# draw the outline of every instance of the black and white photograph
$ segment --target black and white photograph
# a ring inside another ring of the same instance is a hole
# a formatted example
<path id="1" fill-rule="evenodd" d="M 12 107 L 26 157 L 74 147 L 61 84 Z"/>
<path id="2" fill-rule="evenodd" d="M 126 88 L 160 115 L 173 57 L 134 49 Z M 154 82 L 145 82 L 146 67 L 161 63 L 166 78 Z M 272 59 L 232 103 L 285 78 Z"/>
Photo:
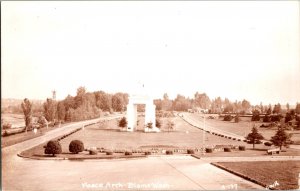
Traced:
<path id="1" fill-rule="evenodd" d="M 154 190 L 300 190 L 300 0 L 274 1 L 1 1 L 1 191 L 61 191 Z"/>

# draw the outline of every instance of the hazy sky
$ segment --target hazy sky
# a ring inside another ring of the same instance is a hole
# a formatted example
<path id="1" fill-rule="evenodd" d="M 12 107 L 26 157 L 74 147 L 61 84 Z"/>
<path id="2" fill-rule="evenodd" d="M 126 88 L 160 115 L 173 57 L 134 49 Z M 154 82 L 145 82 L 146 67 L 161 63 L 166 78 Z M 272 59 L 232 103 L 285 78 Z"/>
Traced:
<path id="1" fill-rule="evenodd" d="M 16 2 L 1 2 L 1 44 L 2 58 L 1 89 L 3 98 L 17 98 L 44 99 L 51 96 L 51 91 L 56 89 L 58 99 L 64 99 L 68 94 L 75 95 L 78 86 L 85 86 L 88 91 L 103 90 L 110 93 L 120 91 L 129 93 L 134 91 L 138 83 L 144 83 L 147 90 L 154 96 L 160 98 L 166 91 L 172 99 L 178 93 L 192 97 L 196 91 L 200 93 L 205 92 L 212 98 L 219 96 L 233 100 L 247 99 L 255 105 L 261 101 L 266 104 L 280 102 L 294 104 L 300 100 L 300 50 L 299 1 L 241 1 L 205 2 L 201 1 L 151 2 L 123 2 L 119 1 L 109 2 L 37 2 Z"/>

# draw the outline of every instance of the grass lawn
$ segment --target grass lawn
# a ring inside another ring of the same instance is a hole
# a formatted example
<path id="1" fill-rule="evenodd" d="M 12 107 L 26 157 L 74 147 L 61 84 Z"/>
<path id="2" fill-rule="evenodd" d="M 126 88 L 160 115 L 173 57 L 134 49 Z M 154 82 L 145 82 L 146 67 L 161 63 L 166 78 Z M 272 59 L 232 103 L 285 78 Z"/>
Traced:
<path id="1" fill-rule="evenodd" d="M 233 171 L 247 176 L 266 185 L 272 185 L 276 180 L 279 184 L 274 189 L 282 189 L 286 190 L 293 189 L 298 189 L 298 176 L 300 172 L 300 161 L 268 161 L 266 162 L 221 162 L 215 163 L 221 165 Z"/>
<path id="2" fill-rule="evenodd" d="M 93 147 L 109 149 L 111 150 L 118 149 L 130 149 L 128 150 L 151 148 L 155 147 L 176 148 L 201 148 L 203 145 L 203 131 L 191 126 L 180 118 L 179 117 L 169 118 L 162 118 L 162 132 L 158 133 L 145 133 L 141 130 L 143 129 L 142 123 L 144 119 L 139 116 L 140 124 L 137 131 L 131 132 L 123 132 L 119 130 L 118 124 L 118 120 L 112 120 L 102 123 L 89 126 L 61 140 L 62 150 L 65 154 L 69 152 L 68 147 L 70 142 L 75 139 L 80 140 L 84 143 L 85 148 Z M 228 139 L 205 133 L 205 143 L 207 146 L 218 145 L 246 145 L 246 143 Z M 45 143 L 41 145 L 25 151 L 26 155 L 44 155 L 44 150 L 43 146 L 47 144 Z M 167 120 L 173 120 L 175 124 L 174 130 L 169 132 L 166 127 Z"/>
<path id="3" fill-rule="evenodd" d="M 247 157 L 264 156 L 268 156 L 266 149 L 248 149 L 244 151 L 240 151 L 237 149 L 232 149 L 231 152 L 217 151 L 212 152 L 214 153 L 205 153 L 203 156 L 203 153 L 196 153 L 195 155 L 201 158 L 206 157 Z M 285 151 L 278 154 L 272 155 L 275 156 L 300 156 L 300 150 L 296 149 L 288 148 L 283 150 Z"/>
<path id="4" fill-rule="evenodd" d="M 260 150 L 252 150 L 252 145 L 242 142 L 225 138 L 207 133 L 197 128 L 191 126 L 179 117 L 165 118 L 161 118 L 162 123 L 161 132 L 159 133 L 144 133 L 143 128 L 144 118 L 139 116 L 139 126 L 137 127 L 137 131 L 131 132 L 121 132 L 118 126 L 118 121 L 116 119 L 93 125 L 87 127 L 83 130 L 81 130 L 61 140 L 60 141 L 63 153 L 69 153 L 69 143 L 73 140 L 80 140 L 84 143 L 84 147 L 87 148 L 93 147 L 102 148 L 110 150 L 132 150 L 141 149 L 145 150 L 153 148 L 173 149 L 202 148 L 203 146 L 203 137 L 205 140 L 205 147 L 212 147 L 215 145 L 232 145 L 236 146 L 243 145 L 248 149 L 246 151 L 232 150 L 232 152 L 216 151 L 212 153 L 207 153 L 204 157 L 217 156 L 260 156 L 267 155 L 266 150 L 271 148 L 262 144 L 254 146 Z M 35 155 L 43 156 L 44 152 L 43 146 L 47 144 L 45 143 L 34 148 L 28 150 L 24 152 L 26 156 Z M 285 156 L 291 156 L 300 155 L 300 151 L 295 149 L 289 148 L 291 149 L 286 149 L 286 152 L 282 152 L 278 155 Z M 175 124 L 174 130 L 169 132 L 166 125 L 168 120 L 172 120 Z"/>
<path id="5" fill-rule="evenodd" d="M 12 135 L 8 136 L 1 137 L 1 146 L 2 148 L 5 147 L 19 143 L 24 141 L 38 137 L 44 135 L 45 133 L 58 127 L 59 126 L 55 126 L 53 127 L 49 127 L 47 130 L 46 128 L 38 129 L 37 133 L 36 134 L 32 131 L 34 130 L 28 131 L 26 134 L 25 132 Z"/>
<path id="6" fill-rule="evenodd" d="M 253 122 L 251 121 L 251 117 L 240 117 L 241 121 L 239 123 L 235 123 L 234 120 L 230 121 L 231 122 L 225 121 L 223 121 L 223 118 L 220 118 L 216 117 L 216 119 L 207 119 L 206 122 L 207 125 L 222 130 L 234 133 L 238 135 L 246 136 L 249 132 L 250 133 L 253 126 L 255 124 L 258 129 L 259 133 L 263 135 L 265 139 L 269 140 L 271 137 L 275 135 L 277 129 L 276 127 L 270 128 L 261 128 L 260 125 L 263 124 L 267 124 L 260 121 L 261 122 Z M 296 130 L 292 131 L 286 131 L 293 134 L 292 139 L 292 140 L 296 142 L 300 142 L 300 130 Z M 186 115 L 188 115 L 194 119 L 199 120 L 201 125 L 202 123 L 202 116 L 198 114 L 192 113 L 186 113 Z M 209 116 L 209 114 L 206 115 Z"/>
<path id="7" fill-rule="evenodd" d="M 2 115 L 1 113 L 1 118 L 2 118 L 4 123 L 7 122 L 11 123 L 13 128 L 16 127 L 20 127 L 25 126 L 24 115 L 22 114 L 17 114 L 3 113 Z"/>
<path id="8" fill-rule="evenodd" d="M 63 146 L 63 150 L 67 148 L 68 145 L 72 140 L 77 139 L 82 140 L 86 148 L 91 147 L 96 147 L 110 149 L 135 149 L 143 147 L 159 145 L 165 146 L 169 146 L 181 148 L 195 148 L 202 147 L 203 141 L 203 131 L 200 130 L 191 126 L 178 117 L 172 118 L 175 124 L 174 130 L 169 132 L 165 127 L 166 121 L 170 119 L 162 118 L 163 127 L 162 128 L 162 132 L 158 133 L 144 133 L 141 126 L 138 127 L 138 131 L 130 132 L 120 132 L 117 124 L 117 120 L 113 120 L 106 123 L 108 124 L 98 124 L 90 126 L 62 140 L 61 143 Z M 205 133 L 205 141 L 207 145 L 220 144 L 246 144 L 244 143 L 226 139 L 213 135 Z M 139 121 L 144 121 L 141 117 Z"/>

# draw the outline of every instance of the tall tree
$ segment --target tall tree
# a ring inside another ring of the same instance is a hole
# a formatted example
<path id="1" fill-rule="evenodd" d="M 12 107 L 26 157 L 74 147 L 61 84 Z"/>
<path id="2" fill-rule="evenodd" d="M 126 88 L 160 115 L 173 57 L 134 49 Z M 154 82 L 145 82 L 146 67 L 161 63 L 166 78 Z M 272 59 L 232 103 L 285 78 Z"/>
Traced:
<path id="1" fill-rule="evenodd" d="M 61 102 L 58 102 L 57 107 L 57 116 L 59 121 L 64 121 L 65 119 L 66 113 L 66 109 L 63 101 L 59 101 Z"/>
<path id="2" fill-rule="evenodd" d="M 168 94 L 166 93 L 164 93 L 162 103 L 161 102 L 162 106 L 161 105 L 162 109 L 162 110 L 167 111 L 171 111 L 173 109 L 172 106 L 172 100 L 170 100 Z"/>
<path id="3" fill-rule="evenodd" d="M 154 103 L 156 107 L 156 110 L 162 110 L 162 100 L 160 99 L 156 99 L 155 98 Z"/>
<path id="4" fill-rule="evenodd" d="M 287 112 L 289 112 L 290 108 L 290 106 L 288 102 L 286 105 Z"/>
<path id="5" fill-rule="evenodd" d="M 284 129 L 285 128 L 279 127 L 276 133 L 272 138 L 271 136 L 271 141 L 275 146 L 279 146 L 281 151 L 282 146 L 284 146 L 288 145 L 289 140 L 290 142 L 291 135 L 286 133 Z"/>
<path id="6" fill-rule="evenodd" d="M 86 88 L 82 86 L 78 88 L 77 91 L 77 95 L 75 97 L 75 104 L 76 108 L 77 108 L 83 104 L 83 98 L 86 93 Z"/>
<path id="7" fill-rule="evenodd" d="M 296 112 L 298 114 L 300 114 L 300 103 L 296 103 L 295 113 Z"/>
<path id="8" fill-rule="evenodd" d="M 281 112 L 281 107 L 280 103 L 279 103 L 275 105 L 273 109 L 273 113 L 276 114 L 280 114 Z"/>
<path id="9" fill-rule="evenodd" d="M 176 98 L 173 103 L 175 105 L 173 105 L 174 110 L 179 111 L 188 111 L 186 110 L 191 109 L 191 100 L 179 94 L 178 94 Z"/>
<path id="10" fill-rule="evenodd" d="M 197 91 L 194 96 L 194 101 L 196 106 L 201 108 L 204 109 L 208 109 L 210 106 L 211 102 L 208 96 L 205 93 L 199 94 Z"/>
<path id="11" fill-rule="evenodd" d="M 123 96 L 122 93 L 117 93 L 113 95 L 112 98 L 112 108 L 115 110 L 113 111 L 122 112 L 124 110 L 125 106 L 125 101 Z"/>
<path id="12" fill-rule="evenodd" d="M 259 105 L 260 109 L 260 113 L 262 113 L 262 115 L 265 111 L 264 112 L 264 107 L 262 102 L 260 102 L 260 107 Z"/>
<path id="13" fill-rule="evenodd" d="M 220 113 L 223 106 L 222 103 L 222 99 L 219 97 L 218 96 L 215 100 L 216 106 L 219 111 Z"/>
<path id="14" fill-rule="evenodd" d="M 21 105 L 25 118 L 25 130 L 27 133 L 27 130 L 32 128 L 32 103 L 26 98 L 25 98 L 22 103 Z"/>
<path id="15" fill-rule="evenodd" d="M 251 133 L 248 134 L 246 138 L 249 142 L 250 143 L 254 144 L 253 145 L 253 148 L 255 148 L 255 144 L 261 140 L 265 138 L 259 133 L 258 134 L 258 130 L 255 126 L 255 124 L 252 129 Z"/>
<path id="16" fill-rule="evenodd" d="M 96 100 L 96 104 L 98 108 L 99 108 L 103 111 L 111 111 L 112 107 L 111 104 L 112 106 L 112 100 L 110 95 L 105 93 L 104 91 L 96 91 L 98 92 L 94 92 Z"/>
<path id="17" fill-rule="evenodd" d="M 52 100 L 54 99 L 47 98 L 46 102 L 44 104 L 44 115 L 47 121 L 50 122 L 50 121 L 54 122 L 55 120 L 57 110 L 57 106 L 56 101 Z"/>
<path id="18" fill-rule="evenodd" d="M 242 107 L 245 113 L 246 112 L 250 109 L 251 105 L 250 102 L 244 99 L 242 102 Z"/>

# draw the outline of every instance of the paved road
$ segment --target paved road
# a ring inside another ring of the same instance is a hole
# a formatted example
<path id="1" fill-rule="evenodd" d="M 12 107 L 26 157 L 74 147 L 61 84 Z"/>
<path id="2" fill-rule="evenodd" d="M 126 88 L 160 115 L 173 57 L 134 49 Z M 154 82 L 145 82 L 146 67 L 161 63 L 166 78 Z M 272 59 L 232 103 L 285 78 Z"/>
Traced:
<path id="1" fill-rule="evenodd" d="M 198 118 L 200 117 L 194 114 L 188 113 L 181 113 L 178 115 L 182 117 L 182 119 L 183 119 L 192 125 L 198 128 L 202 129 L 206 131 L 210 131 L 212 134 L 212 132 L 220 134 L 234 138 L 244 140 L 246 139 L 243 136 L 230 132 L 219 129 L 213 126 L 206 122 L 204 126 L 203 118 Z"/>
<path id="2" fill-rule="evenodd" d="M 74 123 L 49 132 L 43 136 L 14 145 L 2 149 L 2 182 L 3 190 L 27 190 L 31 191 L 54 190 L 109 190 L 113 189 L 124 190 L 135 190 L 139 189 L 150 190 L 160 190 L 164 189 L 177 190 L 191 190 L 218 189 L 227 188 L 233 185 L 240 189 L 263 189 L 258 185 L 254 184 L 211 165 L 207 161 L 194 158 L 190 156 L 166 156 L 156 157 L 152 156 L 148 158 L 139 159 L 101 160 L 88 160 L 82 161 L 56 160 L 34 160 L 17 157 L 17 153 L 68 132 L 87 124 L 96 122 L 100 119 Z"/>

